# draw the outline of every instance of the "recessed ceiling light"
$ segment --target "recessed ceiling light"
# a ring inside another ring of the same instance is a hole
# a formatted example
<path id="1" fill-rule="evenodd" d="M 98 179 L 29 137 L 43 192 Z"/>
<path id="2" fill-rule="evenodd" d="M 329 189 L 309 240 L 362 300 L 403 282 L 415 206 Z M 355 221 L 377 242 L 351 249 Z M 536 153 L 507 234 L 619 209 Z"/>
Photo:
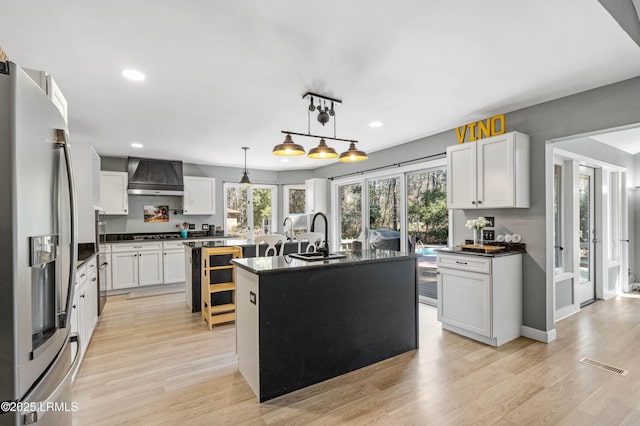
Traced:
<path id="1" fill-rule="evenodd" d="M 140 143 L 131 143 L 131 147 L 136 148 L 143 148 L 144 145 Z"/>
<path id="2" fill-rule="evenodd" d="M 377 128 L 381 127 L 385 124 L 380 121 L 373 121 L 368 124 L 370 126 L 368 127 Z"/>
<path id="3" fill-rule="evenodd" d="M 289 162 L 289 159 L 285 158 L 284 158 L 280 160 L 284 163 Z"/>
<path id="4" fill-rule="evenodd" d="M 146 78 L 144 74 L 136 70 L 130 69 L 124 69 L 123 71 L 122 69 L 122 74 L 125 78 L 136 81 L 142 81 Z"/>

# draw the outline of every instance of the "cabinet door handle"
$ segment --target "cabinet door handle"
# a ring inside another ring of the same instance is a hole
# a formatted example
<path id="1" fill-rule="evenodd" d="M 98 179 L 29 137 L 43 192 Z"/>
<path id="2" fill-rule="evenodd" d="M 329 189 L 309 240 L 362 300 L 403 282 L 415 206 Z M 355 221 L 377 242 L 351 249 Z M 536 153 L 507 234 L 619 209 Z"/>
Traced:
<path id="1" fill-rule="evenodd" d="M 456 261 L 457 264 L 463 265 L 467 265 L 467 262 Z"/>
<path id="2" fill-rule="evenodd" d="M 137 257 L 137 254 L 134 254 L 134 257 Z"/>
<path id="3" fill-rule="evenodd" d="M 478 204 L 482 204 L 482 201 L 478 200 L 477 202 Z"/>
<path id="4" fill-rule="evenodd" d="M 85 298 L 85 294 L 83 293 L 84 294 L 80 295 L 81 298 Z"/>
<path id="5" fill-rule="evenodd" d="M 92 281 L 97 281 L 97 277 L 93 277 L 95 278 L 92 278 Z"/>
<path id="6" fill-rule="evenodd" d="M 477 203 L 474 201 L 470 202 L 475 205 Z"/>
<path id="7" fill-rule="evenodd" d="M 127 212 L 127 209 L 124 209 L 124 212 Z"/>

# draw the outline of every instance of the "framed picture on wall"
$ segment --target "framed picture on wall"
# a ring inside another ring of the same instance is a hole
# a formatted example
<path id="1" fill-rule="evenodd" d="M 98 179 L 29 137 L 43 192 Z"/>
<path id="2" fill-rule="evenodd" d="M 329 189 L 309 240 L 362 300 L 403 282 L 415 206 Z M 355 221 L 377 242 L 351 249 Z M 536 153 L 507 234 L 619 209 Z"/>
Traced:
<path id="1" fill-rule="evenodd" d="M 169 222 L 169 207 L 164 205 L 160 206 L 147 205 L 143 207 L 144 211 L 144 222 Z"/>

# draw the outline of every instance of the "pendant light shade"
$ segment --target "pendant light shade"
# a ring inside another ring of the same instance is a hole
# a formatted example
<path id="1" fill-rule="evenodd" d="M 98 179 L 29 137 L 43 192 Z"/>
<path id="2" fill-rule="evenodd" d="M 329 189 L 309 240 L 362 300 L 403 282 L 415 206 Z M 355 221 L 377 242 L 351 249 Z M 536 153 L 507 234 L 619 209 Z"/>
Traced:
<path id="1" fill-rule="evenodd" d="M 330 159 L 338 157 L 337 152 L 332 148 L 327 145 L 325 139 L 321 138 L 318 146 L 310 150 L 307 156 L 313 159 Z"/>
<path id="2" fill-rule="evenodd" d="M 357 149 L 355 143 L 351 142 L 348 150 L 340 154 L 339 159 L 340 162 L 356 162 L 363 161 L 369 159 L 365 152 Z"/>
<path id="3" fill-rule="evenodd" d="M 252 183 L 251 182 L 248 176 L 248 173 L 246 165 L 246 159 L 247 151 L 250 147 L 241 147 L 244 151 L 244 168 L 243 173 L 241 179 L 239 183 L 244 186 L 250 185 Z"/>
<path id="4" fill-rule="evenodd" d="M 304 148 L 300 145 L 295 143 L 292 139 L 291 135 L 288 132 L 283 143 L 276 145 L 273 149 L 272 154 L 280 156 L 299 156 L 305 154 Z"/>
<path id="5" fill-rule="evenodd" d="M 251 183 L 250 179 L 249 179 L 247 171 L 245 170 L 239 183 L 242 185 L 250 185 Z"/>

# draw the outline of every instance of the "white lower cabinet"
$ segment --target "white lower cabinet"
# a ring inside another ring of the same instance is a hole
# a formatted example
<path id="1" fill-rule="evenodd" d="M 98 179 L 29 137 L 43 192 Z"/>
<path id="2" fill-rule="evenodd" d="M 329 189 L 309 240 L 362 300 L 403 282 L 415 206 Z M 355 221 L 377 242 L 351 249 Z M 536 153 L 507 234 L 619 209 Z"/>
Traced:
<path id="1" fill-rule="evenodd" d="M 97 312 L 98 294 L 96 257 L 94 256 L 77 269 L 71 319 L 71 332 L 79 334 L 80 344 L 80 356 L 81 362 L 85 355 L 90 341 L 92 337 L 98 317 Z M 76 351 L 75 344 L 72 351 Z M 75 356 L 74 352 L 71 356 Z"/>
<path id="2" fill-rule="evenodd" d="M 184 247 L 183 241 L 169 241 L 159 242 L 111 244 L 110 262 L 112 266 L 108 280 L 111 284 L 110 290 L 118 290 L 151 285 L 185 282 Z"/>
<path id="3" fill-rule="evenodd" d="M 171 250 L 164 250 L 164 257 L 163 266 L 164 272 L 164 283 L 170 283 L 185 282 L 184 252 L 184 249 L 175 249 Z"/>
<path id="4" fill-rule="evenodd" d="M 154 242 L 156 243 L 113 244 L 111 256 L 112 264 L 112 287 L 114 290 L 148 285 L 163 284 L 163 259 L 162 242 Z"/>
<path id="5" fill-rule="evenodd" d="M 443 329 L 455 332 L 493 346 L 499 346 L 521 335 L 522 321 L 522 255 L 518 253 L 493 257 L 487 257 L 471 254 L 438 254 L 438 320 L 442 322 Z"/>

